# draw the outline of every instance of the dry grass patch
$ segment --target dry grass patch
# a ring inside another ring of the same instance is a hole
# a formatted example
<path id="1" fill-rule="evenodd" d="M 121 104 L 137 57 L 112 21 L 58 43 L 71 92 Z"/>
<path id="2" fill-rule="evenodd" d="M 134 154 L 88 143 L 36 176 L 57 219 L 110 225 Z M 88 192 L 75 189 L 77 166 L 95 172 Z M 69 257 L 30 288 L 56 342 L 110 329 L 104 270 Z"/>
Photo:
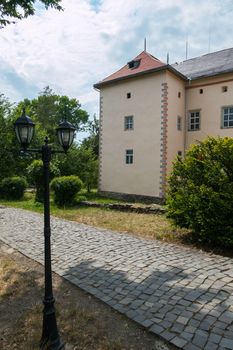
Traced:
<path id="1" fill-rule="evenodd" d="M 85 208 L 81 207 L 81 208 L 69 210 L 69 209 L 58 211 L 60 210 L 52 210 L 52 214 L 63 218 L 98 227 L 109 229 L 116 231 L 134 234 L 149 238 L 170 241 L 179 241 L 188 231 L 184 229 L 178 229 L 163 215 L 145 214 L 141 214 L 129 212 L 122 212 L 111 210 L 95 208 Z"/>

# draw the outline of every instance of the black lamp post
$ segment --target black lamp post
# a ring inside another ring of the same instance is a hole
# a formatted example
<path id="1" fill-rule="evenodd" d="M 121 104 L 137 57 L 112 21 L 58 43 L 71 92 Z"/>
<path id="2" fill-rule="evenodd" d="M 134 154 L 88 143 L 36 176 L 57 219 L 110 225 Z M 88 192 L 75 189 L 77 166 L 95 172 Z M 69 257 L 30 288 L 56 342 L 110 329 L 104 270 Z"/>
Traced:
<path id="1" fill-rule="evenodd" d="M 44 144 L 40 149 L 27 149 L 33 137 L 35 125 L 31 119 L 26 114 L 24 108 L 22 114 L 14 124 L 15 133 L 23 151 L 26 152 L 36 152 L 41 153 L 43 163 L 44 185 L 44 245 L 45 279 L 45 292 L 43 301 L 44 305 L 43 314 L 43 326 L 42 335 L 40 343 L 40 349 L 57 350 L 64 348 L 64 344 L 59 335 L 56 319 L 54 304 L 55 300 L 53 296 L 52 279 L 51 256 L 51 245 L 50 238 L 51 234 L 50 221 L 50 202 L 49 181 L 50 165 L 51 155 L 55 153 L 62 153 L 62 151 L 58 151 L 52 150 L 48 143 L 48 139 L 46 136 Z M 73 141 L 75 133 L 75 127 L 66 120 L 60 122 L 57 131 L 58 140 L 65 153 L 67 152 Z"/>

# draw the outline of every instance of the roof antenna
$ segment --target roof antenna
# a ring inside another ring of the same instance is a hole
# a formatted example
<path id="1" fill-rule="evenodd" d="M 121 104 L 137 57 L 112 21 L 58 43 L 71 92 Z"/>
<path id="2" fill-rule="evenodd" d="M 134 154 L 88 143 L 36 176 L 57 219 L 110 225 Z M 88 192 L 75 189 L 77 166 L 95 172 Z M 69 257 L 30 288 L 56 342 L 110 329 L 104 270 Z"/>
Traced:
<path id="1" fill-rule="evenodd" d="M 146 44 L 146 38 L 144 38 L 144 50 L 146 53 L 146 46 L 147 42 Z"/>
<path id="2" fill-rule="evenodd" d="M 167 54 L 167 64 L 169 64 L 169 51 Z"/>
<path id="3" fill-rule="evenodd" d="M 186 45 L 186 61 L 188 58 L 188 38 L 187 36 Z"/>
<path id="4" fill-rule="evenodd" d="M 209 22 L 209 28 L 208 33 L 209 31 L 208 35 L 209 33 L 208 44 L 208 53 L 210 53 L 211 41 L 211 27 Z"/>

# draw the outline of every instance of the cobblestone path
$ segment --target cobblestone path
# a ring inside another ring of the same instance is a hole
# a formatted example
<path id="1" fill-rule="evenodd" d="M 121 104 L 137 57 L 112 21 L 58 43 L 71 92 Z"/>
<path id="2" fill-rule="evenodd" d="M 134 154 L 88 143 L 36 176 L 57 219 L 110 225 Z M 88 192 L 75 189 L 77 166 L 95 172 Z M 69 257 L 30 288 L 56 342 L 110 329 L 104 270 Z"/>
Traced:
<path id="1" fill-rule="evenodd" d="M 52 218 L 52 242 L 53 270 L 81 288 L 97 297 L 109 305 L 180 348 L 187 350 L 205 349 L 210 350 L 233 349 L 233 259 L 212 255 L 176 245 L 143 239 L 60 219 Z M 41 215 L 22 210 L 0 207 L 0 239 L 36 261 L 43 263 L 43 219 Z"/>

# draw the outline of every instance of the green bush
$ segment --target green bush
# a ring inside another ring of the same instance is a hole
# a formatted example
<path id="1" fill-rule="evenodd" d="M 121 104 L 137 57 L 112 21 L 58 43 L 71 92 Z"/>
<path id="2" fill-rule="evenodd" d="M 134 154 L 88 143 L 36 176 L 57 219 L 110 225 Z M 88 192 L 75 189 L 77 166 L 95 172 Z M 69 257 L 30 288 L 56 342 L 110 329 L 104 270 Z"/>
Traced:
<path id="1" fill-rule="evenodd" d="M 80 202 L 87 201 L 87 197 L 84 195 L 77 195 L 75 198 L 75 203 L 79 204 Z"/>
<path id="2" fill-rule="evenodd" d="M 43 202 L 44 198 L 44 189 L 43 168 L 43 164 L 42 160 L 35 160 L 27 167 L 28 180 L 30 184 L 36 187 L 36 191 L 35 200 L 37 202 Z M 50 164 L 50 179 L 52 179 L 55 177 L 60 175 L 60 172 L 58 168 L 55 164 L 51 163 Z"/>
<path id="3" fill-rule="evenodd" d="M 61 206 L 68 205 L 72 205 L 78 192 L 80 191 L 83 185 L 82 181 L 80 180 L 78 176 L 61 176 L 63 177 L 58 177 L 54 179 L 51 183 L 51 188 L 54 192 L 54 201 L 57 205 Z"/>
<path id="4" fill-rule="evenodd" d="M 179 158 L 175 161 L 172 173 L 169 180 L 169 186 L 166 200 L 168 211 L 168 216 L 172 218 L 179 226 L 190 228 L 194 231 L 194 236 L 200 241 L 207 243 L 229 247 L 233 246 L 233 138 L 217 138 L 209 137 L 208 139 L 193 146 L 187 151 L 184 161 Z"/>
<path id="5" fill-rule="evenodd" d="M 23 198 L 25 190 L 26 190 L 27 186 L 27 181 L 24 179 L 26 178 L 18 177 L 8 177 L 10 178 L 5 178 L 1 181 L 0 186 L 0 196 L 6 199 L 10 199 L 17 200 Z"/>

